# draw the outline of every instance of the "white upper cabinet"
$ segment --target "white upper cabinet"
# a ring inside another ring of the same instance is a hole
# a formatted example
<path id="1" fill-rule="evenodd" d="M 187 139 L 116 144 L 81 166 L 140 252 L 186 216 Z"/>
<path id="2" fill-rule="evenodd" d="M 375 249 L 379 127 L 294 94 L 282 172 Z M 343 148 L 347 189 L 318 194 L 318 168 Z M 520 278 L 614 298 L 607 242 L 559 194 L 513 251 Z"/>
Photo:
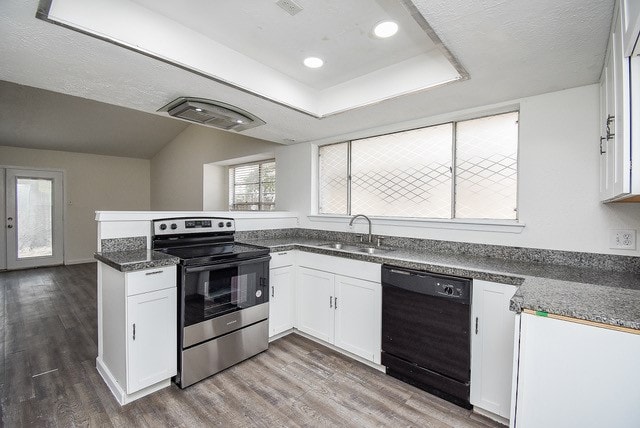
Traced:
<path id="1" fill-rule="evenodd" d="M 621 0 L 621 6 L 623 19 L 622 23 L 624 56 L 640 55 L 640 47 L 638 41 L 640 33 L 640 1 L 636 0 Z"/>
<path id="2" fill-rule="evenodd" d="M 624 8 L 617 8 L 613 22 L 604 67 L 601 78 L 600 92 L 600 198 L 604 201 L 629 200 L 640 195 L 640 161 L 640 155 L 635 147 L 640 146 L 638 136 L 631 133 L 632 126 L 638 126 L 632 120 L 630 113 L 632 109 L 633 90 L 638 91 L 640 83 L 640 76 L 634 75 L 633 63 L 637 58 L 631 59 L 624 54 L 623 39 L 625 20 L 622 12 Z"/>

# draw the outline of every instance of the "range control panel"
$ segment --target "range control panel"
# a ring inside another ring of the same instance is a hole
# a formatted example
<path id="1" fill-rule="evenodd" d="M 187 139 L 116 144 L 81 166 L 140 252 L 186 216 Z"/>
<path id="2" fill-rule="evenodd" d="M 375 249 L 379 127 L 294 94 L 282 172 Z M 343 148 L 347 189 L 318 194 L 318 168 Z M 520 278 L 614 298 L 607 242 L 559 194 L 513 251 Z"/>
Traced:
<path id="1" fill-rule="evenodd" d="M 235 232 L 235 220 L 228 218 L 212 218 L 181 218 L 161 219 L 153 221 L 153 232 L 155 236 L 160 235 L 199 233 L 228 232 Z"/>

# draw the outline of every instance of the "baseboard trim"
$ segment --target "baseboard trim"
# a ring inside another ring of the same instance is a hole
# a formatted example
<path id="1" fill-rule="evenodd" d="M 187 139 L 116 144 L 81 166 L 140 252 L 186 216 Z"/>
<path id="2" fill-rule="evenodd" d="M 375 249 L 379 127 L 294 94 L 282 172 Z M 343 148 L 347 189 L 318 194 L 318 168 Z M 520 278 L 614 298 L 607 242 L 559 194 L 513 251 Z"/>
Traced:
<path id="1" fill-rule="evenodd" d="M 135 392 L 131 394 L 127 394 L 120 386 L 100 357 L 96 357 L 96 368 L 99 373 L 107 385 L 115 399 L 121 406 L 132 402 L 138 399 L 171 385 L 171 379 L 164 380 Z"/>
<path id="2" fill-rule="evenodd" d="M 295 328 L 287 334 L 296 334 L 306 338 L 322 345 L 346 356 L 350 358 L 384 373 L 386 373 L 386 367 L 368 360 L 361 357 L 329 343 L 314 337 Z"/>
<path id="3" fill-rule="evenodd" d="M 83 259 L 67 260 L 63 263 L 66 265 L 72 265 L 89 263 L 93 263 L 97 262 L 97 260 L 93 258 L 88 258 L 90 259 Z"/>

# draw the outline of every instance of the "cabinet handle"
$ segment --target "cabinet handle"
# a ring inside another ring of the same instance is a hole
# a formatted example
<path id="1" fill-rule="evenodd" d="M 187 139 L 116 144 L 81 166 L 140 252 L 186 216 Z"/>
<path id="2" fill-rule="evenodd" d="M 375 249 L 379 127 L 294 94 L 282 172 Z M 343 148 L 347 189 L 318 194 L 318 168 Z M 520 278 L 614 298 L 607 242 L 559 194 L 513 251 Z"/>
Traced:
<path id="1" fill-rule="evenodd" d="M 477 336 L 478 332 L 478 328 L 479 320 L 477 316 L 475 319 L 475 333 Z"/>
<path id="2" fill-rule="evenodd" d="M 333 308 L 333 296 L 330 296 L 330 308 Z"/>
<path id="3" fill-rule="evenodd" d="M 615 116 L 613 115 L 608 115 L 606 122 L 606 140 L 610 140 L 615 137 L 615 133 L 611 133 L 611 129 L 610 128 L 611 124 L 615 122 Z"/>
<path id="4" fill-rule="evenodd" d="M 603 150 L 603 141 L 608 139 L 604 138 L 606 137 L 600 137 L 600 153 L 601 155 L 606 153 L 606 150 Z"/>
<path id="5" fill-rule="evenodd" d="M 281 253 L 277 253 L 277 255 L 285 255 L 288 253 L 286 252 L 279 252 Z"/>
<path id="6" fill-rule="evenodd" d="M 273 286 L 271 287 L 272 289 L 271 297 L 274 297 L 275 290 L 274 289 L 275 287 Z"/>
<path id="7" fill-rule="evenodd" d="M 338 300 L 336 296 L 334 304 L 334 309 L 338 309 Z"/>
<path id="8" fill-rule="evenodd" d="M 136 326 L 134 322 L 133 327 L 133 339 L 135 342 L 136 334 Z"/>
<path id="9" fill-rule="evenodd" d="M 159 271 L 146 272 L 145 275 L 152 275 L 159 274 L 163 272 L 163 270 L 157 270 Z"/>

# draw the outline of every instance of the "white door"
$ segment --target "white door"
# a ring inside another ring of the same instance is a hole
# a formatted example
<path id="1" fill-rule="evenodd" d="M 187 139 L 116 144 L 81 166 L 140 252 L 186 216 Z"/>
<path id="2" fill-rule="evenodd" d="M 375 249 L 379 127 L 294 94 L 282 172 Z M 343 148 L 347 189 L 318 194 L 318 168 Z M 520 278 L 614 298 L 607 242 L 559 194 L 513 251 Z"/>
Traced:
<path id="1" fill-rule="evenodd" d="M 509 302 L 516 290 L 515 286 L 488 282 L 474 279 L 473 284 L 472 309 L 472 335 L 471 382 L 470 401 L 473 405 L 505 418 L 509 418 L 511 399 L 515 314 L 509 310 Z"/>
<path id="2" fill-rule="evenodd" d="M 175 319 L 167 315 L 174 312 L 177 304 L 176 287 L 127 297 L 127 334 L 128 340 L 127 393 L 130 394 L 143 388 L 174 376 L 177 371 L 177 355 L 175 347 L 175 340 L 168 340 L 168 338 L 175 338 L 177 333 Z"/>
<path id="3" fill-rule="evenodd" d="M 293 328 L 294 310 L 294 295 L 293 290 L 294 280 L 293 275 L 294 271 L 293 266 L 287 266 L 283 267 L 270 269 L 270 283 L 271 287 L 270 291 L 269 310 L 269 336 L 271 337 L 290 329 Z"/>
<path id="4" fill-rule="evenodd" d="M 63 172 L 18 169 L 6 169 L 6 214 L 5 218 L 6 228 L 6 263 L 8 269 L 14 269 L 63 264 Z"/>
<path id="5" fill-rule="evenodd" d="M 0 167 L 0 236 L 0 270 L 3 270 L 7 268 L 6 263 L 7 260 L 6 255 L 7 246 L 6 243 L 6 231 L 7 233 L 6 224 L 6 208 L 5 199 L 6 195 L 5 188 L 5 169 Z"/>
<path id="6" fill-rule="evenodd" d="M 334 288 L 334 275 L 326 272 L 301 267 L 298 271 L 297 292 L 297 313 L 298 319 L 297 326 L 299 330 L 326 342 L 333 343 L 334 331 L 334 298 L 333 294 Z"/>
<path id="7" fill-rule="evenodd" d="M 335 281 L 336 296 L 334 306 L 336 311 L 335 330 L 335 345 L 347 351 L 371 361 L 380 363 L 381 341 L 381 285 L 377 283 L 348 277 L 336 276 Z"/>

